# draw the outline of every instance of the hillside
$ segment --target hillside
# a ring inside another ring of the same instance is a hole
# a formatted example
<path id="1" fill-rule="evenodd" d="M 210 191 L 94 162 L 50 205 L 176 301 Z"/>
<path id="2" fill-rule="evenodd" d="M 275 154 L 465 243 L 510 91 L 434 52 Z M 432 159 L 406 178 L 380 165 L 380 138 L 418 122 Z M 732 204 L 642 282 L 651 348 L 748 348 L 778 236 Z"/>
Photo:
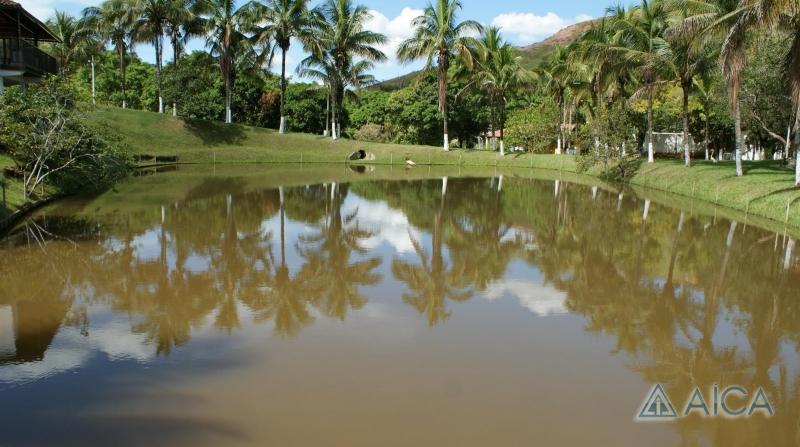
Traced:
<path id="1" fill-rule="evenodd" d="M 569 26 L 559 31 L 551 37 L 524 47 L 518 47 L 517 50 L 522 57 L 523 65 L 527 68 L 536 68 L 550 56 L 557 47 L 563 47 L 568 45 L 576 40 L 591 27 L 593 21 L 583 21 Z"/>
<path id="2" fill-rule="evenodd" d="M 591 20 L 574 24 L 562 29 L 555 34 L 541 41 L 526 46 L 515 47 L 522 59 L 523 67 L 530 69 L 538 67 L 553 52 L 556 47 L 562 46 L 566 46 L 578 39 L 585 31 L 587 31 L 593 22 Z M 410 73 L 383 81 L 374 85 L 370 88 L 386 91 L 393 91 L 406 87 L 416 80 L 419 75 L 420 71 L 415 71 Z"/>

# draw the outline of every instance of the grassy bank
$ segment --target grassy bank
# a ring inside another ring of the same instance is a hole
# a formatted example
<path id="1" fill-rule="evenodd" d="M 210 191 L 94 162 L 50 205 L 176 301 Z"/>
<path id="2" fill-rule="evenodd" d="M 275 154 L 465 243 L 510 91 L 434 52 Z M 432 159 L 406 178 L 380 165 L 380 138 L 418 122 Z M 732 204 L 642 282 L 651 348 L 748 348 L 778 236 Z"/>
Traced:
<path id="1" fill-rule="evenodd" d="M 22 182 L 17 180 L 3 177 L 2 182 L 2 189 L 4 189 L 5 201 L 3 201 L 3 197 L 0 195 L 0 221 L 1 221 L 19 208 L 24 204 Z M 10 158 L 3 154 L 0 154 L 0 172 L 2 172 L 4 168 L 13 166 L 13 162 Z M 2 194 L 3 190 L 0 190 L 0 194 Z"/>
<path id="2" fill-rule="evenodd" d="M 565 173 L 576 173 L 576 168 L 573 157 L 549 155 L 511 154 L 501 157 L 495 152 L 466 150 L 443 151 L 437 147 L 366 143 L 343 139 L 335 141 L 325 137 L 305 134 L 280 135 L 274 130 L 199 121 L 187 121 L 153 113 L 102 107 L 91 116 L 95 122 L 109 126 L 122 134 L 134 154 L 178 155 L 183 163 L 345 163 L 346 156 L 358 148 L 374 154 L 375 160 L 366 163 L 404 165 L 406 157 L 421 165 L 512 168 L 533 168 L 553 170 Z M 732 162 L 714 163 L 699 161 L 689 170 L 678 161 L 665 161 L 644 165 L 630 183 L 638 187 L 652 188 L 740 211 L 746 215 L 758 216 L 784 224 L 800 227 L 800 190 L 793 187 L 793 171 L 774 162 L 745 162 L 746 177 L 736 179 Z"/>

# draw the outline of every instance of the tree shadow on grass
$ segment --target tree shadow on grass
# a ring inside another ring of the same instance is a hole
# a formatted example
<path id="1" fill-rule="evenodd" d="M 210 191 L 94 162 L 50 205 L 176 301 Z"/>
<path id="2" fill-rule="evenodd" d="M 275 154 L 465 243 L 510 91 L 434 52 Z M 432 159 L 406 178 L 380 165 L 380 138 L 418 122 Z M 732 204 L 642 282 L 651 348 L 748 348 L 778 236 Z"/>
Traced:
<path id="1" fill-rule="evenodd" d="M 241 144 L 245 138 L 245 134 L 244 130 L 241 126 L 225 124 L 220 122 L 207 121 L 194 119 L 184 119 L 186 129 L 194 135 L 200 138 L 205 146 L 209 146 L 221 144 Z"/>
<path id="2" fill-rule="evenodd" d="M 786 163 L 779 160 L 771 160 L 769 161 L 762 161 L 743 163 L 743 171 L 746 176 L 749 172 L 752 175 L 762 175 L 785 174 L 793 174 L 793 169 Z M 760 172 L 751 172 L 757 170 Z"/>

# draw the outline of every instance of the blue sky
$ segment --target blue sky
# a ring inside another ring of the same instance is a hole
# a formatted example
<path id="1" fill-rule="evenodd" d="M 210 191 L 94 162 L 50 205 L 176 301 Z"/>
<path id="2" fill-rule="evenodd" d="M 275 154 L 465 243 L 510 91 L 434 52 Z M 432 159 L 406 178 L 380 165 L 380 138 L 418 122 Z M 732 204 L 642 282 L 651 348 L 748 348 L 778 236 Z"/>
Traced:
<path id="1" fill-rule="evenodd" d="M 601 16 L 609 2 L 594 0 L 499 0 L 495 1 L 477 0 L 462 0 L 464 6 L 460 17 L 476 20 L 486 25 L 493 24 L 501 27 L 506 39 L 517 45 L 529 44 L 546 38 L 565 26 L 589 18 Z M 399 2 L 386 0 L 361 0 L 374 14 L 367 28 L 386 34 L 391 42 L 383 49 L 391 59 L 375 68 L 375 76 L 379 79 L 387 79 L 420 67 L 420 64 L 403 65 L 394 60 L 393 55 L 396 45 L 411 34 L 410 21 L 419 14 L 428 0 L 407 0 Z M 39 18 L 44 20 L 51 16 L 54 10 L 63 10 L 77 15 L 84 7 L 98 4 L 102 0 L 17 0 L 27 9 Z M 298 45 L 294 45 L 287 57 L 289 72 L 293 71 L 295 66 L 304 56 Z M 135 51 L 144 59 L 152 62 L 154 58 L 152 46 L 142 44 L 136 46 Z M 203 50 L 203 41 L 197 40 L 190 43 L 190 50 Z M 167 49 L 165 59 L 172 53 Z M 271 69 L 279 71 L 279 66 Z"/>

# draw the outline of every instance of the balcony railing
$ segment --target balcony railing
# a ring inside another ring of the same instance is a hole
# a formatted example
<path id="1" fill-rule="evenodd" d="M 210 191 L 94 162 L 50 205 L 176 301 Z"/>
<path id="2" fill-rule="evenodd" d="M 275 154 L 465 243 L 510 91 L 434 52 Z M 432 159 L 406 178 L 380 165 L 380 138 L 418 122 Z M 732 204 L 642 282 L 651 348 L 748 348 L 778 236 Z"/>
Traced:
<path id="1" fill-rule="evenodd" d="M 25 40 L 11 39 L 0 39 L 0 68 L 23 71 L 28 74 L 37 75 L 56 74 L 58 71 L 58 64 L 56 59 L 42 51 L 35 46 Z"/>

